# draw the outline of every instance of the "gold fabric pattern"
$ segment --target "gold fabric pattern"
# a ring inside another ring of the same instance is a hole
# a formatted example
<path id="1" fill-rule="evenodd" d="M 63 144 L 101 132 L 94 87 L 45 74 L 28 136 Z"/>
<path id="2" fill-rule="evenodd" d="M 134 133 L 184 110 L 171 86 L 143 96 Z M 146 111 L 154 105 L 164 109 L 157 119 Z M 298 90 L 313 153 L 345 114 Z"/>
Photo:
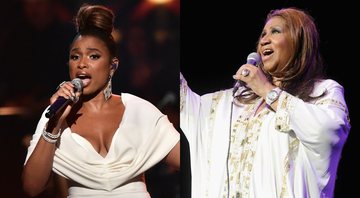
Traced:
<path id="1" fill-rule="evenodd" d="M 185 101 L 186 94 L 187 88 L 188 88 L 187 83 L 185 79 L 181 73 L 180 74 L 180 112 L 182 111 Z"/>
<path id="2" fill-rule="evenodd" d="M 299 142 L 299 140 L 290 136 L 289 137 L 289 150 L 284 160 L 284 171 L 282 180 L 282 186 L 280 196 L 280 198 L 282 198 L 286 197 L 287 194 L 288 196 L 287 181 L 287 180 L 292 163 L 293 162 L 295 161 L 295 157 L 298 150 Z"/>
<path id="3" fill-rule="evenodd" d="M 257 115 L 253 116 L 256 111 L 263 101 L 260 98 L 256 104 L 250 104 L 246 106 L 242 115 L 240 115 L 233 125 L 231 136 L 231 141 L 229 158 L 228 162 L 229 168 L 229 177 L 225 182 L 223 193 L 223 197 L 226 197 L 229 189 L 228 188 L 227 183 L 229 180 L 230 188 L 230 197 L 234 198 L 241 197 L 248 197 L 249 195 L 250 177 L 253 165 L 253 162 L 256 152 L 258 136 L 259 135 L 262 124 L 263 117 L 267 115 L 270 112 L 269 109 L 265 108 Z"/>
<path id="4" fill-rule="evenodd" d="M 339 108 L 346 113 L 347 117 L 348 124 L 349 122 L 350 124 L 350 119 L 348 111 L 346 107 L 342 102 L 329 98 L 321 100 L 320 100 L 315 103 L 317 105 L 333 105 Z"/>
<path id="5" fill-rule="evenodd" d="M 222 96 L 224 92 L 223 91 L 219 91 L 215 93 L 214 92 L 212 99 L 210 114 L 209 121 L 209 129 L 207 153 L 207 159 L 208 167 L 208 172 L 207 177 L 209 178 L 205 181 L 209 182 L 210 181 L 211 169 L 211 158 L 210 160 L 211 154 L 211 148 L 213 135 L 214 125 L 214 120 L 216 113 L 216 109 L 220 99 Z M 208 189 L 206 189 L 206 193 L 205 196 L 207 197 L 209 196 L 208 191 Z M 208 185 L 205 186 L 209 186 L 209 183 Z"/>
<path id="6" fill-rule="evenodd" d="M 289 110 L 290 112 L 293 108 L 290 101 L 291 101 L 291 97 L 286 93 L 283 91 L 279 98 L 279 102 L 278 104 L 280 105 L 277 109 L 275 120 L 275 129 L 281 132 L 288 132 L 290 129 L 290 123 Z"/>

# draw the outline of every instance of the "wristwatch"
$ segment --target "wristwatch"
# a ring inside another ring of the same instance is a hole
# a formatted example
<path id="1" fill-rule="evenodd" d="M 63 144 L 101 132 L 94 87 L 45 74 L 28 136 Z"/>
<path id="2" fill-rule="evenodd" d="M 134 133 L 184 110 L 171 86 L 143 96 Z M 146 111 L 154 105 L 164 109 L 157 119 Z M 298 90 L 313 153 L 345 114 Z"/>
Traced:
<path id="1" fill-rule="evenodd" d="M 273 89 L 266 95 L 266 97 L 265 101 L 268 106 L 269 106 L 275 102 L 279 97 L 280 94 L 282 90 L 278 87 L 277 87 Z"/>

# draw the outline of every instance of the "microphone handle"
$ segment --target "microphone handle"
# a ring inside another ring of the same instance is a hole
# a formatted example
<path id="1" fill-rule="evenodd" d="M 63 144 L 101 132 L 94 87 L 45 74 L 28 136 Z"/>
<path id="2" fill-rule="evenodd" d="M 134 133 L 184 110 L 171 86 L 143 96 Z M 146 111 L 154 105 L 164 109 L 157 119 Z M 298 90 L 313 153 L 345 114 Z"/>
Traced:
<path id="1" fill-rule="evenodd" d="M 239 88 L 239 87 L 244 86 L 245 83 L 242 81 L 238 80 L 237 79 L 233 88 L 233 96 L 235 96 L 235 94 Z"/>
<path id="2" fill-rule="evenodd" d="M 72 101 L 69 99 L 67 99 L 61 96 L 59 96 L 55 102 L 50 106 L 48 110 L 45 114 L 45 115 L 47 118 L 51 118 L 55 115 L 56 115 L 58 111 L 62 109 L 62 108 L 67 105 Z"/>
<path id="3" fill-rule="evenodd" d="M 252 65 L 257 66 L 257 63 L 261 61 L 260 59 L 261 59 L 259 54 L 255 52 L 254 52 L 250 54 L 249 55 L 247 58 L 247 64 L 251 64 Z M 233 96 L 235 96 L 235 94 L 239 88 L 240 87 L 245 85 L 245 83 L 243 81 L 239 80 L 237 80 L 233 88 Z"/>

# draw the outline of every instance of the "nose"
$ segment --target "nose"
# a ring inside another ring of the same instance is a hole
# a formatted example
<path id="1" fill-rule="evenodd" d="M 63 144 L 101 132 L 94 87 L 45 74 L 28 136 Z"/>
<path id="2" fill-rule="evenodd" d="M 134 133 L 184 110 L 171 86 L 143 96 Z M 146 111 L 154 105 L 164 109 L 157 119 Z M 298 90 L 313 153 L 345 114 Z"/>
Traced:
<path id="1" fill-rule="evenodd" d="M 78 62 L 78 66 L 76 66 L 80 69 L 83 69 L 88 67 L 86 63 L 83 58 L 79 60 L 81 61 Z"/>
<path id="2" fill-rule="evenodd" d="M 266 45 L 270 43 L 270 40 L 265 37 L 263 37 L 262 39 L 261 37 L 260 44 L 262 46 Z"/>
<path id="3" fill-rule="evenodd" d="M 261 46 L 264 46 L 270 43 L 270 41 L 267 36 L 265 36 L 261 38 L 260 43 Z"/>

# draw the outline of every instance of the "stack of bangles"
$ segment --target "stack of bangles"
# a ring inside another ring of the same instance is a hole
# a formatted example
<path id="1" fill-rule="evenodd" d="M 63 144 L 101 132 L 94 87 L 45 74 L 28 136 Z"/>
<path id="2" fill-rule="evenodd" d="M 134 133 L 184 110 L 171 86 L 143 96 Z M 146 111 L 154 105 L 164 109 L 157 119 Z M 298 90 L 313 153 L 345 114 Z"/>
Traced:
<path id="1" fill-rule="evenodd" d="M 46 131 L 46 127 L 44 127 L 42 134 L 42 138 L 43 136 L 44 140 L 52 144 L 55 144 L 60 136 L 61 135 L 60 131 L 62 130 L 60 128 L 58 132 L 58 133 L 54 135 L 54 134 L 51 133 Z"/>

